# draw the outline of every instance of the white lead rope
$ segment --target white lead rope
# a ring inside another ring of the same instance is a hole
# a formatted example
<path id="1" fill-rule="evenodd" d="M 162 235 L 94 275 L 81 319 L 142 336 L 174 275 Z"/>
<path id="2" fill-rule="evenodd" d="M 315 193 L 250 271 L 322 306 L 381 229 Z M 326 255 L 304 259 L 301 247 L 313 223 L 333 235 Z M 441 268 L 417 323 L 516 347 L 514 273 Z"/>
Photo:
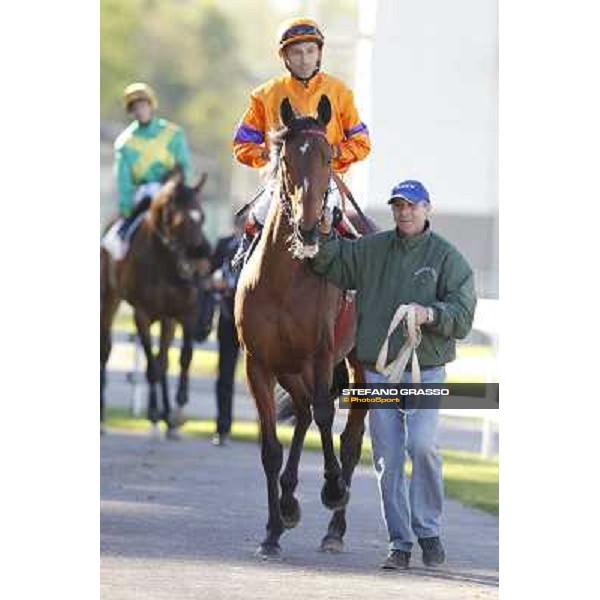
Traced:
<path id="1" fill-rule="evenodd" d="M 386 338 L 380 350 L 376 364 L 377 371 L 387 376 L 388 380 L 393 383 L 399 383 L 405 370 L 407 364 L 412 354 L 412 383 L 421 383 L 421 372 L 416 350 L 420 343 L 422 337 L 420 329 L 416 321 L 416 307 L 413 305 L 404 304 L 399 306 L 390 324 Z M 385 364 L 387 358 L 389 339 L 393 333 L 403 320 L 406 320 L 407 333 L 407 337 L 396 358 L 387 367 Z"/>

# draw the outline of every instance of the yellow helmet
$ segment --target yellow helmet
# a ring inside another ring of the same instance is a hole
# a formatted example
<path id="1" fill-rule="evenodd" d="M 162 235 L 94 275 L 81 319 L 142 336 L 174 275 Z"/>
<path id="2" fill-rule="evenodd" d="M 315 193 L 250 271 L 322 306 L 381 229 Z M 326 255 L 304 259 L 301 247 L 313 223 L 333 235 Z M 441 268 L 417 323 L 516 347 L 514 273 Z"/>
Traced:
<path id="1" fill-rule="evenodd" d="M 303 41 L 314 41 L 322 48 L 324 41 L 324 37 L 316 21 L 312 19 L 303 17 L 290 19 L 282 23 L 278 30 L 277 42 L 279 47 L 279 54 L 282 55 L 283 50 L 290 44 Z"/>
<path id="2" fill-rule="evenodd" d="M 125 110 L 129 110 L 130 103 L 140 100 L 147 100 L 153 109 L 158 108 L 158 102 L 155 94 L 152 88 L 147 84 L 140 82 L 135 82 L 127 86 L 124 91 L 123 95 Z"/>

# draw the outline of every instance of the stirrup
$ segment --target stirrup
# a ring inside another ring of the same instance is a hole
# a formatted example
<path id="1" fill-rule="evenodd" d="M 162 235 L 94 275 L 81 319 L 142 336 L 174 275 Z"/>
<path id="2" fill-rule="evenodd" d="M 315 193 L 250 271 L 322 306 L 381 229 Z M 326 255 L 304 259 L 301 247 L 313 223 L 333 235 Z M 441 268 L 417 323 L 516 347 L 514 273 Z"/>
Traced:
<path id="1" fill-rule="evenodd" d="M 245 258 L 254 238 L 252 237 L 245 231 L 241 239 L 235 254 L 230 263 L 231 270 L 234 272 L 240 271 L 243 266 L 245 262 Z"/>
<path id="2" fill-rule="evenodd" d="M 235 255 L 231 261 L 230 265 L 233 272 L 236 273 L 240 271 L 246 263 L 254 250 L 260 238 L 263 227 L 258 221 L 250 221 L 246 223 L 245 230 Z"/>

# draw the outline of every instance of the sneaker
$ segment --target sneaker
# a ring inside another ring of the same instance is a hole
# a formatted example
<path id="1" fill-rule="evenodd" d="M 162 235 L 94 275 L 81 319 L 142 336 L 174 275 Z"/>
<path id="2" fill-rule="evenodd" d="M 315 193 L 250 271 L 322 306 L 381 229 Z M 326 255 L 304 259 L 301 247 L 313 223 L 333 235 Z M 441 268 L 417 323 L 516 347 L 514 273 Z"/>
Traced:
<path id="1" fill-rule="evenodd" d="M 228 434 L 224 434 L 214 433 L 211 441 L 212 445 L 217 446 L 223 446 L 227 445 L 228 439 Z"/>
<path id="2" fill-rule="evenodd" d="M 419 538 L 418 542 L 422 549 L 422 559 L 424 564 L 429 567 L 438 566 L 444 563 L 446 559 L 446 554 L 439 537 L 435 537 L 423 538 Z"/>
<path id="3" fill-rule="evenodd" d="M 381 564 L 381 569 L 388 570 L 405 570 L 409 568 L 411 553 L 407 551 L 397 550 L 391 550 L 388 555 L 385 561 Z"/>

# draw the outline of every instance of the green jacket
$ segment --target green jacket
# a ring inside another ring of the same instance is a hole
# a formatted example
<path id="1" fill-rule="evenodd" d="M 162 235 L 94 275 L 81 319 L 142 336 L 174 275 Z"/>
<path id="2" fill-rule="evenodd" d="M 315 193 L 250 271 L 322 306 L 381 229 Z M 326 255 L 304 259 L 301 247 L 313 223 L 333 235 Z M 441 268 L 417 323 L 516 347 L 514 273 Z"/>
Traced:
<path id="1" fill-rule="evenodd" d="M 434 308 L 435 318 L 434 323 L 421 325 L 422 341 L 417 352 L 422 367 L 442 366 L 456 357 L 455 339 L 464 338 L 471 330 L 476 304 L 473 271 L 463 256 L 445 239 L 431 231 L 427 222 L 425 231 L 418 236 L 402 238 L 395 229 L 363 237 L 355 241 L 341 239 L 325 242 L 311 263 L 314 272 L 325 275 L 337 288 L 357 290 L 357 358 L 372 370 L 395 312 L 401 304 L 415 303 Z M 400 326 L 390 338 L 387 363 L 396 357 L 404 341 L 404 334 Z"/>
<path id="2" fill-rule="evenodd" d="M 136 188 L 143 183 L 161 182 L 165 175 L 177 164 L 183 168 L 186 181 L 190 181 L 191 171 L 191 164 L 188 146 L 183 130 L 177 125 L 164 119 L 154 118 L 144 127 L 137 120 L 131 123 L 117 138 L 114 145 L 115 153 L 115 173 L 117 181 L 119 210 L 123 216 L 128 215 L 133 207 L 133 200 Z"/>

